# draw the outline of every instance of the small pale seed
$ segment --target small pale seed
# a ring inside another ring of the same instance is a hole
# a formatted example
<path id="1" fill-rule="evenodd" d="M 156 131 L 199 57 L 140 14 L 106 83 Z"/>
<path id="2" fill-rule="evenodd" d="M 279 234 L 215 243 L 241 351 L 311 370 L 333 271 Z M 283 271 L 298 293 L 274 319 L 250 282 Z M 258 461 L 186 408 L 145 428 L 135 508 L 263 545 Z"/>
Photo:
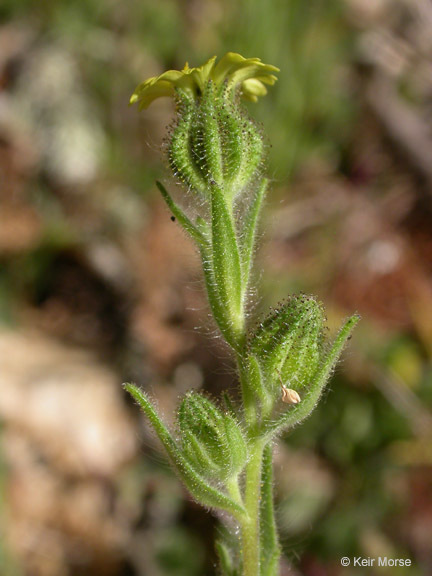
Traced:
<path id="1" fill-rule="evenodd" d="M 291 404 L 295 405 L 301 402 L 301 398 L 297 391 L 287 388 L 283 385 L 282 386 L 282 400 L 284 403 Z"/>

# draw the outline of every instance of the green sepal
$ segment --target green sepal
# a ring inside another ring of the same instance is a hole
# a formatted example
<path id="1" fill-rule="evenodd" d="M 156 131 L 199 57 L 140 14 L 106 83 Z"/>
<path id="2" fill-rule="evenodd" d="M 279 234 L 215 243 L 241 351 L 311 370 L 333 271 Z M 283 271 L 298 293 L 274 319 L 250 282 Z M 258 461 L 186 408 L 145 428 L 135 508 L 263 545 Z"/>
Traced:
<path id="1" fill-rule="evenodd" d="M 236 477 L 242 472 L 246 464 L 248 455 L 247 445 L 239 424 L 235 418 L 227 412 L 224 416 L 224 422 L 226 437 L 228 438 L 230 447 L 231 467 L 232 471 L 231 476 Z"/>
<path id="2" fill-rule="evenodd" d="M 246 186 L 252 183 L 254 177 L 263 163 L 264 157 L 264 141 L 260 130 L 249 117 L 245 117 L 245 125 L 243 137 L 242 162 L 236 178 L 235 184 L 238 190 L 236 191 L 240 191 Z"/>
<path id="3" fill-rule="evenodd" d="M 232 216 L 225 201 L 223 192 L 217 185 L 213 185 L 211 193 L 212 246 L 212 258 L 215 286 L 222 309 L 224 317 L 220 318 L 214 316 L 220 326 L 230 325 L 236 341 L 236 348 L 240 344 L 239 340 L 243 337 L 244 325 L 244 317 L 240 255 Z"/>
<path id="4" fill-rule="evenodd" d="M 313 297 L 302 295 L 291 297 L 281 306 L 273 311 L 258 327 L 249 342 L 250 351 L 258 358 L 264 377 L 268 391 L 273 394 L 275 399 L 279 397 L 280 381 L 295 390 L 301 390 L 307 386 L 320 364 L 323 352 L 323 346 L 324 312 L 322 306 Z"/>
<path id="5" fill-rule="evenodd" d="M 197 473 L 183 455 L 168 429 L 159 416 L 152 403 L 144 392 L 133 384 L 128 383 L 123 386 L 138 403 L 148 418 L 152 426 L 163 445 L 177 473 L 194 498 L 203 505 L 212 508 L 224 510 L 236 517 L 243 515 L 245 511 L 242 505 L 235 501 L 225 494 L 211 486 Z"/>
<path id="6" fill-rule="evenodd" d="M 273 488 L 272 448 L 270 444 L 265 447 L 263 457 L 261 485 L 260 514 L 260 551 L 261 555 L 260 570 L 260 576 L 274 576 L 279 573 L 278 568 L 281 551 L 278 539 L 274 509 Z"/>
<path id="7" fill-rule="evenodd" d="M 195 117 L 195 105 L 189 101 L 179 93 L 180 104 L 178 110 L 177 122 L 169 140 L 168 156 L 171 168 L 175 177 L 178 178 L 193 191 L 204 197 L 208 194 L 208 187 L 206 179 L 203 177 L 194 160 L 195 155 L 194 150 L 190 145 L 192 126 L 192 121 Z"/>
<path id="8" fill-rule="evenodd" d="M 178 420 L 182 445 L 182 452 L 199 475 L 213 482 L 225 483 L 239 475 L 245 466 L 247 459 L 247 446 L 239 424 L 230 413 L 224 413 L 209 399 L 201 394 L 194 392 L 190 392 L 183 398 L 178 410 Z"/>
<path id="9" fill-rule="evenodd" d="M 229 395 L 225 390 L 222 394 L 222 396 L 223 400 L 226 411 L 235 417 L 237 413 L 237 412 L 233 403 Z"/>
<path id="10" fill-rule="evenodd" d="M 205 444 L 205 443 L 199 441 L 195 435 L 189 431 L 182 431 L 182 452 L 195 471 L 209 481 L 217 481 L 221 479 L 220 467 L 220 463 L 215 463 Z"/>
<path id="11" fill-rule="evenodd" d="M 192 237 L 199 245 L 204 245 L 208 243 L 206 237 L 198 227 L 194 225 L 191 221 L 181 209 L 174 201 L 170 195 L 161 182 L 157 181 L 156 180 L 156 184 L 173 216 L 177 219 L 179 223 Z"/>
<path id="12" fill-rule="evenodd" d="M 295 426 L 308 417 L 312 412 L 316 406 L 325 387 L 340 357 L 344 347 L 351 335 L 352 331 L 360 319 L 360 316 L 356 314 L 350 317 L 343 325 L 339 331 L 331 347 L 318 368 L 310 383 L 302 393 L 300 403 L 289 407 L 286 410 L 276 421 L 268 422 L 265 428 L 265 435 L 269 438 Z"/>
<path id="13" fill-rule="evenodd" d="M 271 407 L 271 396 L 265 387 L 261 370 L 258 360 L 253 354 L 250 354 L 247 359 L 248 365 L 248 376 L 249 374 L 248 382 L 255 396 L 258 400 L 264 413 Z"/>
<path id="14" fill-rule="evenodd" d="M 237 185 L 237 178 L 244 156 L 244 152 L 242 134 L 244 119 L 239 113 L 234 104 L 226 100 L 224 106 L 220 107 L 219 116 L 222 148 L 224 153 L 224 171 L 225 191 L 230 194 L 230 199 L 241 190 L 241 183 Z"/>
<path id="15" fill-rule="evenodd" d="M 208 181 L 214 180 L 219 186 L 223 187 L 224 183 L 223 168 L 223 151 L 219 124 L 218 120 L 219 110 L 218 111 L 219 100 L 215 93 L 213 82 L 209 81 L 205 87 L 198 116 L 202 131 L 202 142 L 206 176 Z"/>

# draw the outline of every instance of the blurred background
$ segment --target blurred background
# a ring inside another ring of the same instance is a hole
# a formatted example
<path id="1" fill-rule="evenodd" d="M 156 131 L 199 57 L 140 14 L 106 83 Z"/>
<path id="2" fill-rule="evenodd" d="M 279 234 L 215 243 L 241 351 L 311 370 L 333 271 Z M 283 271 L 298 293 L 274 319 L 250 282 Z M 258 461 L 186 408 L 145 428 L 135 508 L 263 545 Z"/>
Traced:
<path id="1" fill-rule="evenodd" d="M 430 0 L 238 0 L 128 0 L 1 0 L 0 13 L 0 573 L 5 576 L 211 576 L 216 574 L 213 539 L 218 530 L 217 521 L 194 503 L 177 483 L 139 411 L 122 392 L 121 383 L 130 379 L 154 394 L 168 422 L 179 397 L 191 387 L 216 393 L 236 385 L 231 357 L 210 324 L 196 253 L 157 195 L 153 181 L 169 177 L 161 145 L 174 108 L 168 99 L 158 101 L 141 114 L 127 102 L 137 83 L 170 68 L 199 65 L 212 55 L 235 51 L 281 67 L 280 80 L 251 112 L 264 125 L 269 141 L 269 173 L 273 182 L 262 224 L 262 243 L 257 256 L 256 286 L 261 298 L 252 315 L 256 318 L 291 292 L 316 293 L 327 307 L 330 331 L 356 310 L 363 318 L 323 401 L 310 419 L 277 445 L 276 453 L 276 500 L 284 554 L 284 576 L 427 575 L 432 573 L 432 7 Z M 412 568 L 341 568 L 341 556 L 411 558 Z"/>

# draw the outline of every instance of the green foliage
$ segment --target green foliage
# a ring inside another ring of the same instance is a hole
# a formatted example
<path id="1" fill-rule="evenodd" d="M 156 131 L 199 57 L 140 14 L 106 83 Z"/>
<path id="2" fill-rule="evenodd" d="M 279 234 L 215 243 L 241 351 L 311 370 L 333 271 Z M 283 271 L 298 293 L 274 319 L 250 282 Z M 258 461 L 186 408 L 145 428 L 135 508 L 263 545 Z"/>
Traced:
<path id="1" fill-rule="evenodd" d="M 272 443 L 275 436 L 306 418 L 314 409 L 350 335 L 359 318 L 354 315 L 346 321 L 330 346 L 324 337 L 324 310 L 313 297 L 294 296 L 262 322 L 253 333 L 248 330 L 246 308 L 252 258 L 260 212 L 268 181 L 260 178 L 264 146 L 261 134 L 238 103 L 242 91 L 254 100 L 262 93 L 269 74 L 276 70 L 255 59 L 245 59 L 229 52 L 217 65 L 212 58 L 201 67 L 167 72 L 140 85 L 130 100 L 145 107 L 159 96 L 173 95 L 177 102 L 177 121 L 168 145 L 170 164 L 174 174 L 188 187 L 196 201 L 196 212 L 192 218 L 171 197 L 161 184 L 157 184 L 170 210 L 195 242 L 201 255 L 209 302 L 214 320 L 236 356 L 242 391 L 242 405 L 236 410 L 228 402 L 226 413 L 204 395 L 193 392 L 187 394 L 180 403 L 177 415 L 179 438 L 175 438 L 165 425 L 146 394 L 130 383 L 125 386 L 142 408 L 160 439 L 180 478 L 199 503 L 228 512 L 239 526 L 241 535 L 240 555 L 233 555 L 224 541 L 216 545 L 224 575 L 273 576 L 278 573 L 280 552 L 273 506 Z"/>

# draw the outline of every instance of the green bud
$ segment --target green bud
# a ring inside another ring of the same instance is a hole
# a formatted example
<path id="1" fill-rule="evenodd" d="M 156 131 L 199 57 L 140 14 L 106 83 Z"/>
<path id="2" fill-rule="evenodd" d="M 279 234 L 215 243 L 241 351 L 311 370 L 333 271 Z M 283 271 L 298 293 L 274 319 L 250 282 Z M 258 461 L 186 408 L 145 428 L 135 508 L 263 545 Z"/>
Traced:
<path id="1" fill-rule="evenodd" d="M 293 426 L 308 416 L 314 409 L 339 359 L 345 345 L 360 317 L 355 315 L 346 320 L 332 343 L 328 343 L 324 337 L 325 325 L 325 317 L 322 305 L 309 295 L 291 296 L 288 301 L 272 312 L 258 327 L 249 341 L 249 351 L 251 359 L 255 358 L 260 368 L 262 390 L 259 397 L 264 418 L 266 434 L 274 435 L 289 427 Z M 279 404 L 278 419 L 272 420 L 271 414 L 275 404 L 279 400 L 289 406 L 286 410 L 281 410 L 283 404 Z"/>
<path id="2" fill-rule="evenodd" d="M 238 352 L 245 345 L 245 309 L 259 215 L 268 181 L 260 176 L 265 158 L 265 143 L 260 129 L 241 104 L 241 98 L 255 102 L 276 82 L 277 67 L 262 63 L 258 58 L 245 58 L 235 53 L 228 53 L 218 62 L 215 56 L 199 67 L 191 69 L 187 63 L 182 70 L 170 70 L 156 77 L 149 78 L 138 86 L 130 100 L 130 104 L 137 103 L 141 109 L 146 108 L 157 98 L 166 96 L 174 98 L 176 103 L 176 118 L 165 143 L 172 172 L 197 198 L 190 215 L 174 200 L 159 182 L 158 187 L 173 214 L 198 245 L 202 261 L 209 302 L 215 321 L 228 344 Z"/>
<path id="3" fill-rule="evenodd" d="M 241 98 L 255 102 L 267 93 L 267 86 L 272 86 L 276 81 L 277 67 L 262 63 L 259 58 L 245 58 L 239 54 L 229 52 L 218 62 L 214 56 L 198 68 L 190 68 L 187 62 L 182 70 L 169 70 L 159 76 L 150 78 L 138 85 L 130 100 L 131 104 L 137 103 L 141 109 L 146 108 L 157 98 L 166 96 L 175 98 L 177 102 L 177 121 L 168 145 L 170 165 L 175 175 L 195 191 L 204 196 L 209 196 L 209 186 L 216 185 L 225 191 L 226 197 L 231 200 L 244 188 L 253 182 L 253 178 L 263 160 L 264 152 L 263 140 L 260 131 L 240 105 Z"/>
<path id="4" fill-rule="evenodd" d="M 245 466 L 247 458 L 247 448 L 242 432 L 238 423 L 230 413 L 223 413 L 212 401 L 200 394 L 192 392 L 187 394 L 181 403 L 178 412 L 178 418 L 183 454 L 198 474 L 209 480 L 224 482 L 239 475 Z"/>
<path id="5" fill-rule="evenodd" d="M 312 297 L 302 295 L 292 297 L 282 306 L 274 311 L 261 323 L 250 341 L 250 351 L 257 357 L 264 375 L 267 388 L 273 394 L 280 392 L 280 382 L 289 388 L 297 391 L 307 386 L 319 366 L 325 351 L 323 334 L 325 318 L 322 306 Z"/>
<path id="6" fill-rule="evenodd" d="M 230 201 L 245 188 L 254 183 L 256 173 L 263 164 L 265 153 L 263 138 L 260 130 L 240 104 L 237 92 L 223 87 L 216 87 L 213 81 L 209 80 L 205 86 L 201 96 L 192 98 L 178 89 L 178 100 L 177 121 L 169 139 L 168 150 L 170 166 L 174 174 L 191 189 L 205 197 L 216 183 Z"/>

